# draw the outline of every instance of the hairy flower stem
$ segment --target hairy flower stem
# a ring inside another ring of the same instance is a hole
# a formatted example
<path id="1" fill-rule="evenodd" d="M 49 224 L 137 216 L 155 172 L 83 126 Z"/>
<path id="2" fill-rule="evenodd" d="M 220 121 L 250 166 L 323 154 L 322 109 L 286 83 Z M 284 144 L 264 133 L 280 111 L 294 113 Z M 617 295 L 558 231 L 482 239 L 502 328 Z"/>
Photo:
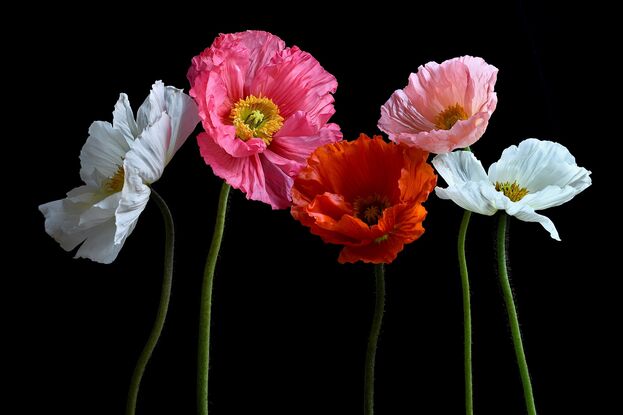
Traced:
<path id="1" fill-rule="evenodd" d="M 226 212 L 230 185 L 223 183 L 220 194 L 216 218 L 216 222 L 211 244 L 205 266 L 201 296 L 199 327 L 198 358 L 197 393 L 198 414 L 202 415 L 208 415 L 208 383 L 210 340 L 211 309 L 214 274 L 216 264 L 224 231 Z"/>
<path id="2" fill-rule="evenodd" d="M 173 270 L 174 246 L 174 227 L 172 215 L 166 203 L 152 187 L 151 192 L 151 197 L 159 208 L 163 217 L 165 228 L 165 239 L 164 270 L 160 301 L 155 321 L 147 341 L 139 357 L 131 379 L 126 406 L 126 415 L 134 415 L 136 410 L 137 400 L 141 381 L 147 365 L 157 344 L 163 329 L 167 314 L 171 294 Z"/>

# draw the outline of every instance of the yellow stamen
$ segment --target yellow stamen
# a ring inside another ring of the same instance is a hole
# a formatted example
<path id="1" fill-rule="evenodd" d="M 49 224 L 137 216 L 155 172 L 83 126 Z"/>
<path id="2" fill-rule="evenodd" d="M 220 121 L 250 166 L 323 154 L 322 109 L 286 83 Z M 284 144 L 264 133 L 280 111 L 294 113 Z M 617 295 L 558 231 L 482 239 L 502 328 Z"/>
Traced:
<path id="1" fill-rule="evenodd" d="M 457 122 L 461 120 L 466 120 L 469 118 L 467 113 L 461 105 L 457 103 L 457 104 L 448 107 L 443 111 L 438 114 L 435 118 L 435 125 L 437 129 L 446 130 L 451 129 L 453 125 Z"/>
<path id="2" fill-rule="evenodd" d="M 511 201 L 516 202 L 520 200 L 530 192 L 526 189 L 519 186 L 516 181 L 514 182 L 506 182 L 502 183 L 498 182 L 495 183 L 495 189 L 500 192 L 507 196 Z"/>
<path id="3" fill-rule="evenodd" d="M 119 166 L 117 170 L 114 175 L 107 180 L 104 185 L 105 190 L 111 193 L 116 193 L 122 190 L 124 185 L 125 174 L 123 166 Z"/>
<path id="4" fill-rule="evenodd" d="M 282 127 L 284 119 L 280 115 L 278 106 L 272 100 L 268 98 L 250 95 L 245 98 L 239 100 L 232 109 L 230 114 L 230 118 L 236 130 L 236 136 L 242 140 L 246 141 L 252 138 L 261 138 L 268 146 L 272 140 L 272 136 Z"/>
<path id="5" fill-rule="evenodd" d="M 353 206 L 354 210 L 354 215 L 370 226 L 377 224 L 379 219 L 382 217 L 384 210 L 390 206 L 389 200 L 385 197 L 380 196 L 376 194 L 365 198 L 357 198 L 355 201 Z"/>

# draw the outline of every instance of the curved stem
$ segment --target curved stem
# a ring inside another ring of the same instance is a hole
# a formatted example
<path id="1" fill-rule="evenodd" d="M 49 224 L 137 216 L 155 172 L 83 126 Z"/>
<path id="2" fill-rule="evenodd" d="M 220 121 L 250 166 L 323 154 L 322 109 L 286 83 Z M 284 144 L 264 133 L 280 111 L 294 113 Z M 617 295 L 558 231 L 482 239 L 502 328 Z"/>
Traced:
<path id="1" fill-rule="evenodd" d="M 376 300 L 374 314 L 369 337 L 366 355 L 364 394 L 364 414 L 369 415 L 374 415 L 374 383 L 375 361 L 377 347 L 383 316 L 385 305 L 385 293 L 384 264 L 376 264 L 374 269 L 376 285 Z"/>
<path id="2" fill-rule="evenodd" d="M 173 270 L 174 244 L 174 227 L 172 215 L 166 203 L 152 187 L 151 192 L 151 197 L 159 208 L 163 217 L 165 228 L 164 272 L 159 305 L 155 321 L 148 339 L 140 355 L 132 376 L 126 406 L 126 415 L 135 415 L 137 400 L 140 384 L 146 367 L 156 346 L 163 329 L 167 314 L 171 293 Z"/>
<path id="3" fill-rule="evenodd" d="M 529 415 L 536 415 L 536 411 L 531 382 L 526 359 L 523 346 L 518 318 L 508 275 L 507 268 L 506 252 L 507 215 L 504 211 L 500 213 L 497 238 L 498 270 L 509 321 L 516 356 L 522 383 L 527 410 Z"/>
<path id="4" fill-rule="evenodd" d="M 201 296 L 199 327 L 198 360 L 197 394 L 198 404 L 198 413 L 201 415 L 208 415 L 208 379 L 209 363 L 210 341 L 210 331 L 212 296 L 214 273 L 224 230 L 226 211 L 230 185 L 224 182 L 220 193 L 215 226 L 211 244 L 205 266 Z"/>
<path id="5" fill-rule="evenodd" d="M 470 288 L 465 251 L 465 243 L 467 230 L 471 216 L 471 211 L 465 210 L 459 231 L 458 240 L 458 255 L 460 272 L 462 287 L 463 309 L 464 329 L 464 365 L 465 387 L 465 406 L 467 415 L 473 415 L 473 398 L 472 375 L 472 341 L 470 292 Z"/>

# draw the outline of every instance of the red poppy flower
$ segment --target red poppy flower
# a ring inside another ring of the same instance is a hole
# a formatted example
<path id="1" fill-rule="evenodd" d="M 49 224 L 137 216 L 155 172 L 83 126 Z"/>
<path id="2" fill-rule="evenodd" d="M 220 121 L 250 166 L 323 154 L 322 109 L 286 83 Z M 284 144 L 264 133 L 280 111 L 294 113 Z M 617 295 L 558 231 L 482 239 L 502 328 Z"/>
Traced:
<path id="1" fill-rule="evenodd" d="M 424 232 L 422 223 L 427 213 L 422 204 L 434 188 L 437 178 L 427 161 L 428 153 L 419 149 L 400 144 L 387 143 L 379 135 L 371 138 L 362 133 L 358 139 L 350 142 L 344 141 L 318 147 L 308 159 L 308 163 L 295 180 L 292 190 L 293 205 L 291 211 L 293 217 L 309 228 L 312 233 L 321 237 L 323 242 L 344 245 L 337 261 L 341 263 L 361 261 L 369 263 L 391 263 L 406 244 L 418 239 Z"/>

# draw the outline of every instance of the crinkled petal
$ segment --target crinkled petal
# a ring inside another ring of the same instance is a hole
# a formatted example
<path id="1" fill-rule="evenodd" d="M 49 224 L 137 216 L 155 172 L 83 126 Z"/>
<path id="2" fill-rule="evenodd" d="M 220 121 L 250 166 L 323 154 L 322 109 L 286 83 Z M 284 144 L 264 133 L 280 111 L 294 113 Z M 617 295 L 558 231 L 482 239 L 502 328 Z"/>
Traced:
<path id="1" fill-rule="evenodd" d="M 205 133 L 200 133 L 197 138 L 201 154 L 205 161 L 212 169 L 215 175 L 222 178 L 234 188 L 242 190 L 246 195 L 248 199 L 257 200 L 270 204 L 270 198 L 266 190 L 266 185 L 261 162 L 258 155 L 254 154 L 247 157 L 234 157 L 229 154 Z"/>
<path id="2" fill-rule="evenodd" d="M 396 136 L 400 134 L 410 134 L 421 131 L 429 131 L 435 129 L 435 125 L 420 114 L 414 106 L 410 102 L 403 90 L 397 90 L 392 95 L 388 101 L 381 107 L 381 117 L 378 123 L 378 128 L 389 135 L 390 140 L 396 141 Z"/>
<path id="3" fill-rule="evenodd" d="M 297 111 L 304 111 L 318 127 L 323 124 L 335 113 L 333 106 L 334 99 L 332 95 L 337 89 L 337 81 L 333 75 L 326 71 L 312 55 L 295 47 L 284 49 L 271 60 L 270 64 L 259 68 L 253 82 L 250 87 L 250 94 L 257 96 L 263 96 L 270 97 L 278 106 L 283 117 L 287 118 Z"/>
<path id="4" fill-rule="evenodd" d="M 490 199 L 485 196 L 487 188 L 495 190 L 489 182 L 468 182 L 458 186 L 450 186 L 446 188 L 436 187 L 435 190 L 437 196 L 442 199 L 447 199 L 451 200 L 464 209 L 481 214 L 491 216 L 498 210 L 496 206 Z"/>
<path id="5" fill-rule="evenodd" d="M 125 164 L 130 165 L 139 171 L 141 176 L 145 182 L 150 184 L 158 180 L 161 176 L 166 165 L 167 151 L 170 145 L 171 129 L 171 121 L 169 116 L 164 112 L 158 120 L 146 128 L 136 140 L 130 151 L 126 155 Z"/>
<path id="6" fill-rule="evenodd" d="M 509 215 L 514 216 L 518 219 L 523 221 L 540 223 L 550 234 L 553 239 L 560 241 L 559 235 L 552 221 L 546 216 L 536 213 L 533 208 L 523 203 L 511 203 L 510 206 L 505 210 Z"/>
<path id="7" fill-rule="evenodd" d="M 138 218 L 143 211 L 149 200 L 151 192 L 149 186 L 145 185 L 141 177 L 141 172 L 127 161 L 125 162 L 125 182 L 121 193 L 121 197 L 115 213 L 115 220 L 116 230 L 114 236 L 114 244 L 123 244 L 126 239 L 131 233 L 136 225 Z"/>
<path id="8" fill-rule="evenodd" d="M 302 111 L 298 111 L 286 120 L 283 126 L 277 133 L 273 139 L 269 148 L 270 151 L 286 159 L 292 160 L 298 167 L 294 174 L 303 167 L 308 158 L 315 149 L 324 144 L 336 142 L 342 139 L 342 134 L 337 124 L 329 124 L 319 129 L 313 122 L 307 114 Z"/>
<path id="9" fill-rule="evenodd" d="M 130 105 L 128 97 L 125 93 L 121 93 L 113 111 L 113 128 L 122 132 L 128 143 L 130 145 L 139 134 L 139 128 L 134 118 L 134 114 Z"/>
<path id="10" fill-rule="evenodd" d="M 97 188 L 90 186 L 83 186 L 73 190 L 67 194 L 67 198 L 44 204 L 38 207 L 45 217 L 45 230 L 51 236 L 67 251 L 71 250 L 82 244 L 75 257 L 82 257 L 101 263 L 111 263 L 116 257 L 122 246 L 114 245 L 115 221 L 115 207 L 121 198 L 119 193 L 107 196 L 101 193 Z"/>
<path id="11" fill-rule="evenodd" d="M 570 186 L 561 187 L 557 186 L 548 186 L 534 193 L 529 193 L 521 199 L 522 202 L 536 210 L 541 210 L 561 205 L 572 199 L 576 195 L 578 194 L 577 188 Z"/>
<path id="12" fill-rule="evenodd" d="M 75 258 L 86 258 L 98 262 L 106 264 L 112 263 L 118 255 L 124 244 L 114 244 L 114 238 L 116 227 L 113 219 L 101 224 L 96 228 L 93 228 L 84 242 L 77 251 Z"/>
<path id="13" fill-rule="evenodd" d="M 530 193 L 536 193 L 550 186 L 556 186 L 562 188 L 569 186 L 575 189 L 576 195 L 591 185 L 590 172 L 583 168 L 577 166 L 575 159 L 567 149 L 560 144 L 554 142 L 535 139 L 526 139 L 517 146 L 511 146 L 504 150 L 499 161 L 491 165 L 489 169 L 489 179 L 494 183 L 516 182 L 521 187 L 527 188 Z"/>
<path id="14" fill-rule="evenodd" d="M 102 187 L 104 182 L 107 178 L 113 177 L 119 168 L 123 164 L 123 160 L 130 147 L 121 131 L 116 129 L 108 122 L 97 121 L 92 123 L 89 129 L 89 136 L 81 151 L 80 156 L 81 164 L 80 177 L 86 184 L 97 187 Z"/>
<path id="15" fill-rule="evenodd" d="M 417 147 L 429 152 L 439 154 L 447 153 L 457 149 L 465 148 L 475 143 L 484 133 L 488 125 L 490 114 L 486 112 L 482 112 L 474 115 L 467 120 L 459 121 L 449 130 L 434 129 L 429 131 L 424 131 L 416 133 L 399 133 L 393 135 L 393 141 L 411 146 Z"/>
<path id="16" fill-rule="evenodd" d="M 480 161 L 476 158 L 472 152 L 468 151 L 459 151 L 451 153 L 437 155 L 433 158 L 432 163 L 436 170 L 444 179 L 449 186 L 459 186 L 467 182 L 473 182 L 488 181 L 487 175 Z"/>

